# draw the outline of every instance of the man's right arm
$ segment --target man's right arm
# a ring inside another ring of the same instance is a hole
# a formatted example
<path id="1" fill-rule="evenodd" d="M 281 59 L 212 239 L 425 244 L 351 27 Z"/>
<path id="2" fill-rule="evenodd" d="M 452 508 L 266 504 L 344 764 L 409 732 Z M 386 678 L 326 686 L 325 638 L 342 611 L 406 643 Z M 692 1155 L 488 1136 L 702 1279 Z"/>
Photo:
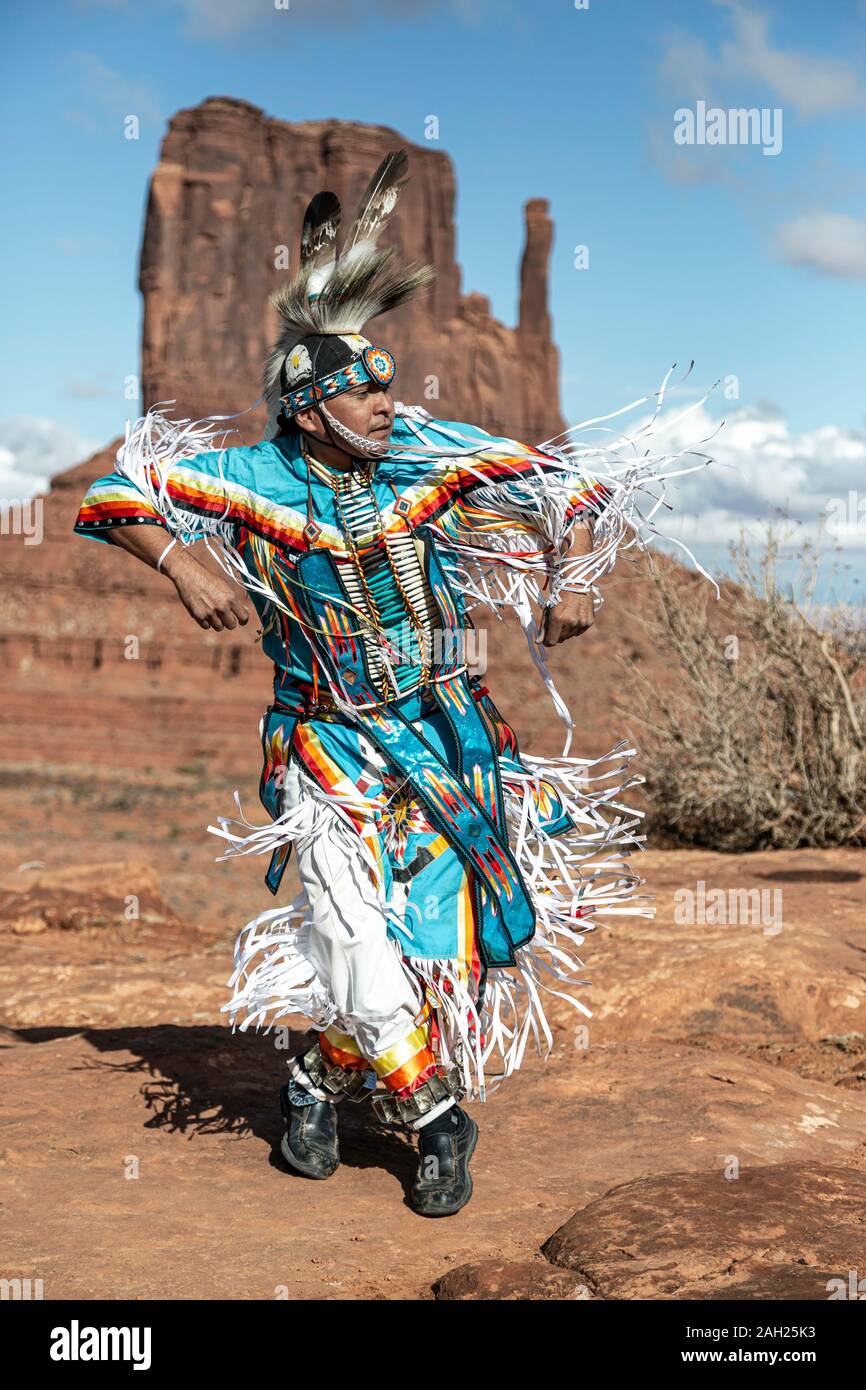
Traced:
<path id="1" fill-rule="evenodd" d="M 172 545 L 164 527 L 144 525 L 126 528 L 115 528 L 109 536 L 113 543 L 156 569 L 161 556 L 167 550 L 159 570 L 174 583 L 179 599 L 200 627 L 220 631 L 247 624 L 250 615 L 241 590 L 236 585 L 206 569 L 185 546 L 179 543 Z"/>
<path id="2" fill-rule="evenodd" d="M 249 490 L 238 480 L 245 478 L 246 449 L 203 450 L 189 458 L 160 457 L 161 477 L 148 461 L 155 447 L 149 437 L 143 444 L 134 429 L 118 456 L 118 469 L 93 481 L 83 499 L 74 528 L 77 534 L 105 543 L 113 543 L 167 576 L 174 584 L 182 603 L 199 626 L 217 631 L 233 629 L 250 621 L 244 589 L 205 568 L 188 549 L 187 543 L 239 527 Z M 119 458 L 129 451 L 129 472 L 122 470 Z M 171 545 L 175 532 L 183 532 L 183 538 Z"/>

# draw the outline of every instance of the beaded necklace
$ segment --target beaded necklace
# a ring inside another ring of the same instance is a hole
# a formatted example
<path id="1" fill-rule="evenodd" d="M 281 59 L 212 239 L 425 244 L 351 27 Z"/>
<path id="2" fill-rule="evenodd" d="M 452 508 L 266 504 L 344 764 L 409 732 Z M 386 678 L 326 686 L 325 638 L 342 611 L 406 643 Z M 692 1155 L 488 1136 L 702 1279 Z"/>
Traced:
<path id="1" fill-rule="evenodd" d="M 368 492 L 372 504 L 374 527 L 370 540 L 372 545 L 379 545 L 416 637 L 421 661 L 419 679 L 412 689 L 428 683 L 432 665 L 428 628 L 405 587 L 389 542 L 387 531 L 373 486 L 374 461 L 365 461 L 359 468 L 340 472 L 331 470 L 312 457 L 303 441 L 308 468 L 312 467 L 318 476 L 333 489 L 336 508 L 352 565 L 366 600 L 372 634 L 382 642 L 387 633 L 376 599 L 370 587 L 364 561 L 359 551 L 353 527 L 346 513 L 344 504 L 352 491 L 353 476 Z M 383 672 L 385 698 L 393 698 L 409 692 L 400 690 L 396 681 Z"/>

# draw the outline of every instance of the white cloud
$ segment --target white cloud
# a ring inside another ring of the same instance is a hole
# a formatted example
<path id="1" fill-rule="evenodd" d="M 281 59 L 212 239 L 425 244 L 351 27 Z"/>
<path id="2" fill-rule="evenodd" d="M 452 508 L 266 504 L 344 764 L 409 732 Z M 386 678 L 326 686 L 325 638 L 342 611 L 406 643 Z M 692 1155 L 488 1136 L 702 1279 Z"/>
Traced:
<path id="1" fill-rule="evenodd" d="M 700 37 L 675 28 L 669 32 L 658 62 L 658 70 L 665 90 L 672 89 L 676 101 L 707 99 L 718 79 L 717 63 L 712 57 L 707 46 Z"/>
<path id="2" fill-rule="evenodd" d="M 196 38 L 229 39 L 248 31 L 263 29 L 267 24 L 269 35 L 276 39 L 284 38 L 291 42 L 296 40 L 296 27 L 300 23 L 355 25 L 385 17 L 386 21 L 400 22 L 429 18 L 431 11 L 429 0 L 292 0 L 278 8 L 273 0 L 225 0 L 215 5 L 213 0 L 173 0 L 186 16 L 188 36 Z M 463 24 L 476 25 L 488 8 L 489 0 L 449 0 L 448 6 Z"/>
<path id="3" fill-rule="evenodd" d="M 722 45 L 720 67 L 730 73 L 749 73 L 765 83 L 778 98 L 806 116 L 861 107 L 866 101 L 863 85 L 857 72 L 843 59 L 815 55 L 773 47 L 768 37 L 768 21 L 765 15 L 748 9 L 736 0 L 719 0 L 732 14 L 734 39 Z"/>
<path id="4" fill-rule="evenodd" d="M 866 279 L 866 221 L 850 215 L 817 208 L 802 213 L 776 230 L 777 249 L 782 259 L 794 265 L 806 266 L 828 275 L 843 279 Z"/>
<path id="5" fill-rule="evenodd" d="M 4 501 L 24 499 L 39 491 L 46 490 L 51 477 L 85 459 L 100 447 L 99 441 L 93 440 L 71 427 L 53 420 L 37 417 L 17 416 L 0 421 L 0 498 Z"/>
<path id="6" fill-rule="evenodd" d="M 109 237 L 101 233 L 91 231 L 83 235 L 75 237 L 57 236 L 54 239 L 55 244 L 63 254 L 71 257 L 104 252 L 111 247 L 112 243 Z"/>
<path id="7" fill-rule="evenodd" d="M 105 368 L 88 378 L 82 377 L 74 377 L 65 379 L 64 385 L 69 394 L 78 399 L 90 400 L 106 398 L 116 393 L 117 385 L 110 372 Z"/>
<path id="8" fill-rule="evenodd" d="M 823 525 L 829 543 L 838 542 L 843 549 L 859 555 L 866 571 L 866 430 L 852 430 L 829 424 L 804 432 L 793 431 L 784 416 L 773 407 L 737 407 L 723 415 L 704 404 L 688 409 L 679 403 L 664 410 L 643 445 L 654 453 L 676 453 L 689 447 L 697 452 L 670 466 L 677 468 L 700 463 L 699 455 L 709 455 L 713 462 L 668 484 L 666 499 L 673 511 L 658 511 L 655 520 L 660 530 L 693 548 L 722 547 L 738 538 L 742 527 L 757 540 L 766 521 L 789 522 L 814 539 Z M 629 420 L 629 435 L 647 421 L 621 417 Z"/>
<path id="9" fill-rule="evenodd" d="M 732 94 L 744 92 L 744 79 L 753 79 L 774 99 L 807 117 L 866 106 L 866 90 L 856 70 L 845 59 L 777 47 L 770 41 L 768 17 L 736 0 L 715 0 L 730 14 L 732 33 L 714 55 L 703 40 L 683 30 L 674 28 L 668 36 L 658 65 L 666 90 L 673 89 L 676 101 L 702 98 L 713 104 L 726 107 L 742 105 Z M 758 97 L 752 97 L 746 104 L 755 105 Z"/>
<path id="10" fill-rule="evenodd" d="M 726 183 L 732 186 L 744 183 L 742 173 L 734 166 L 741 147 L 712 145 L 677 146 L 672 137 L 673 126 L 669 113 L 667 123 L 655 121 L 650 123 L 648 137 L 651 157 L 673 182 L 687 186 L 713 182 Z"/>
<path id="11" fill-rule="evenodd" d="M 150 82 L 129 77 L 109 67 L 94 52 L 74 51 L 68 55 L 70 63 L 77 68 L 86 94 L 94 108 L 100 108 L 111 120 L 120 121 L 131 114 L 159 125 L 164 121 L 159 100 Z M 83 123 L 88 120 L 87 113 L 70 112 L 69 117 Z"/>
<path id="12" fill-rule="evenodd" d="M 714 0 L 730 21 L 730 36 L 711 49 L 703 39 L 678 28 L 669 31 L 657 62 L 665 114 L 649 125 L 650 156 L 671 181 L 685 185 L 719 180 L 750 194 L 753 201 L 767 197 L 767 165 L 774 162 L 744 158 L 741 145 L 676 145 L 673 138 L 675 110 L 683 103 L 705 102 L 708 109 L 756 109 L 780 113 L 774 119 L 780 133 L 790 110 L 807 119 L 866 107 L 866 86 L 856 69 L 843 57 L 781 47 L 772 41 L 767 15 L 736 0 Z M 782 259 L 837 278 L 863 278 L 866 259 L 866 223 L 842 213 L 807 208 L 775 233 L 775 250 Z M 817 202 L 859 191 L 857 179 L 846 168 L 843 188 L 835 178 L 836 194 L 818 192 L 813 179 L 808 197 Z M 774 198 L 778 198 L 778 184 L 772 184 Z"/>

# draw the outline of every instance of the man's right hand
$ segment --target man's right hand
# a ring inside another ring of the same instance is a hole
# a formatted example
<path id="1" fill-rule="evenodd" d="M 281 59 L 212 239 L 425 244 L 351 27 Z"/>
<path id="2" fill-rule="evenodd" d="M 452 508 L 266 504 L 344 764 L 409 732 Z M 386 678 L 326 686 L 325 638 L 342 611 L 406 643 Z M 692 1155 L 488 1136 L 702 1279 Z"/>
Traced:
<path id="1" fill-rule="evenodd" d="M 179 598 L 189 613 L 200 626 L 218 631 L 235 629 L 238 625 L 246 625 L 249 620 L 249 612 L 240 589 L 225 579 L 208 571 L 188 552 L 182 551 L 177 557 L 172 551 L 162 568 L 175 585 Z"/>
<path id="2" fill-rule="evenodd" d="M 116 528 L 109 533 L 109 539 L 120 548 L 132 554 L 155 569 L 159 566 L 161 573 L 171 579 L 183 604 L 196 622 L 203 628 L 217 631 L 230 630 L 249 622 L 249 611 L 244 601 L 245 591 L 238 586 L 204 568 L 190 551 L 181 544 L 166 545 L 168 534 L 166 528 L 153 525 Z"/>

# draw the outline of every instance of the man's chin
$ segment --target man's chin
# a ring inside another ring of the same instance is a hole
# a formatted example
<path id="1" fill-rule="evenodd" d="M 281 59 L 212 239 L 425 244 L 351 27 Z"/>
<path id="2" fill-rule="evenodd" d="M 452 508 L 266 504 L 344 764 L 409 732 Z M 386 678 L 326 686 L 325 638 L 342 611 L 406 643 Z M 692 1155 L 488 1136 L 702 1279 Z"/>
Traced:
<path id="1" fill-rule="evenodd" d="M 390 428 L 378 432 L 370 431 L 365 437 L 370 449 L 371 453 L 377 454 L 387 447 L 393 430 Z"/>
<path id="2" fill-rule="evenodd" d="M 374 458 L 383 456 L 391 436 L 391 429 L 377 433 L 371 431 L 366 435 L 358 437 L 364 441 L 363 445 L 359 442 L 354 451 L 368 457 Z"/>

